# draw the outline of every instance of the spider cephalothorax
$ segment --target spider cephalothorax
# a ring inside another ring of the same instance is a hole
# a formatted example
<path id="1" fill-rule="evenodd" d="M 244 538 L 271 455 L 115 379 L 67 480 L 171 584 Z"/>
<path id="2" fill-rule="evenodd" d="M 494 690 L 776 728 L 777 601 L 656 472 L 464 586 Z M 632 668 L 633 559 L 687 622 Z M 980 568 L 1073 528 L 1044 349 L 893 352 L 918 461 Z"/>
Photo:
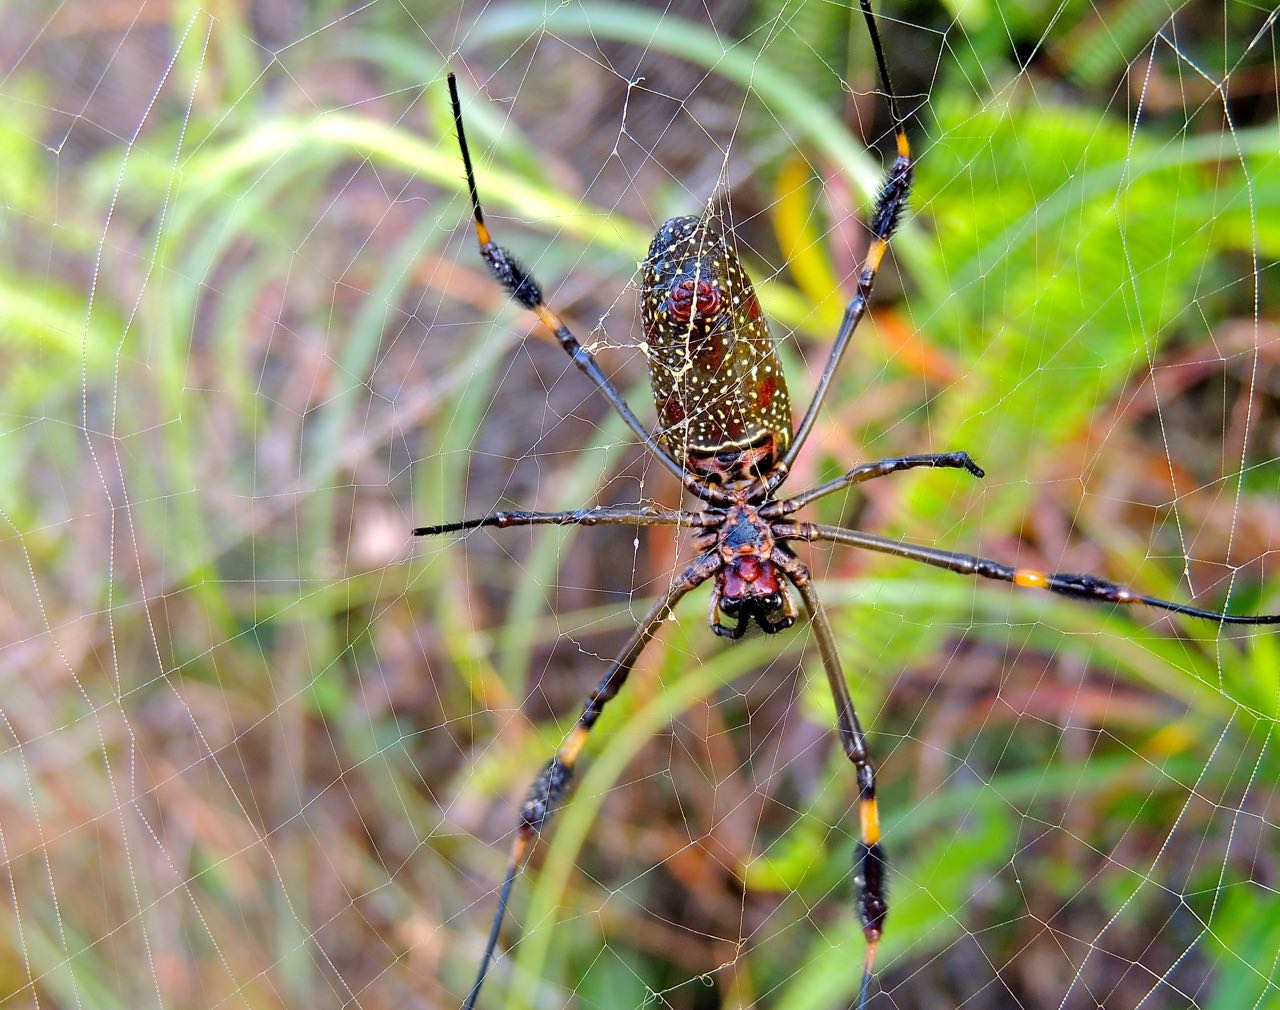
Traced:
<path id="1" fill-rule="evenodd" d="M 855 291 L 809 405 L 794 430 L 784 377 L 757 299 L 730 239 L 701 217 L 673 217 L 657 231 L 642 267 L 642 312 L 650 377 L 661 428 L 657 436 L 634 414 L 596 360 L 548 305 L 536 280 L 491 238 L 480 206 L 454 76 L 449 77 L 454 114 L 482 258 L 518 303 L 533 311 L 658 463 L 707 506 L 699 512 L 658 508 L 654 505 L 583 508 L 559 512 L 498 512 L 481 518 L 417 528 L 415 536 L 490 527 L 580 524 L 659 525 L 692 529 L 698 554 L 642 619 L 585 703 L 577 723 L 535 778 L 520 809 L 510 862 L 481 966 L 463 1010 L 472 1010 L 494 953 L 514 878 L 527 853 L 569 790 L 575 763 L 604 708 L 623 686 L 641 651 L 686 594 L 712 579 L 711 628 L 719 635 L 739 639 L 753 620 L 767 633 L 782 631 L 796 620 L 793 587 L 807 611 L 835 705 L 837 740 L 857 775 L 859 826 L 853 861 L 854 907 L 867 945 L 858 1008 L 869 998 L 874 960 L 888 912 L 874 764 L 843 673 L 832 631 L 809 574 L 790 544 L 824 541 L 904 558 L 964 575 L 1068 595 L 1085 601 L 1145 605 L 1221 623 L 1275 624 L 1280 615 L 1235 616 L 1150 597 L 1100 577 L 1039 571 L 848 529 L 796 521 L 788 518 L 811 502 L 854 485 L 917 467 L 953 468 L 981 478 L 982 471 L 964 451 L 898 456 L 856 466 L 834 480 L 787 498 L 776 497 L 817 417 L 839 363 L 856 330 L 910 189 L 913 161 L 868 0 L 861 1 L 894 127 L 897 151 L 869 221 L 870 241 Z"/>
<path id="2" fill-rule="evenodd" d="M 712 596 L 710 626 L 716 634 L 734 639 L 741 638 L 753 618 L 765 633 L 776 633 L 790 627 L 795 621 L 796 609 L 781 568 L 793 560 L 777 542 L 771 525 L 754 506 L 743 502 L 724 511 L 709 510 L 701 514 L 715 519 L 717 524 L 702 531 L 694 540 L 694 546 L 702 550 L 713 550 L 721 565 L 716 573 Z M 734 626 L 727 626 L 720 621 L 720 614 L 737 620 Z"/>

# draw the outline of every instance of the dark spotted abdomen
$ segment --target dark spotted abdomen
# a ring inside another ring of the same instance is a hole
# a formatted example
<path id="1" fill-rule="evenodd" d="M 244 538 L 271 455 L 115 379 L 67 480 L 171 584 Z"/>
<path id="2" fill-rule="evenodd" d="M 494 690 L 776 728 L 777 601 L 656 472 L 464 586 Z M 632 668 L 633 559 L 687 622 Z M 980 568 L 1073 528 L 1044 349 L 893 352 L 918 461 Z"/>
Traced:
<path id="1" fill-rule="evenodd" d="M 661 437 L 688 469 L 724 480 L 747 478 L 764 471 L 785 450 L 792 437 L 790 406 L 785 380 L 752 284 L 722 233 L 693 216 L 670 219 L 657 231 L 642 267 L 642 315 L 647 343 L 651 385 L 662 428 Z"/>

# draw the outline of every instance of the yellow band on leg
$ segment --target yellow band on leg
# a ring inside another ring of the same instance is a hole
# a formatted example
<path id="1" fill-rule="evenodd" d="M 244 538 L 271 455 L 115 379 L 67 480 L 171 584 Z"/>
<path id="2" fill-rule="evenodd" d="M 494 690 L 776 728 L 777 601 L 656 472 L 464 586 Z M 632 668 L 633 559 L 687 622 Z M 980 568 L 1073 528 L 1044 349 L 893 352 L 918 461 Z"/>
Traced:
<path id="1" fill-rule="evenodd" d="M 866 258 L 866 267 L 874 272 L 878 270 L 886 250 L 886 242 L 882 239 L 877 239 L 869 246 Z"/>
<path id="2" fill-rule="evenodd" d="M 877 801 L 873 798 L 861 800 L 860 805 L 861 836 L 864 843 L 868 846 L 878 844 L 880 837 L 880 826 Z"/>
<path id="3" fill-rule="evenodd" d="M 550 330 L 554 333 L 561 329 L 564 325 L 563 320 L 553 311 L 545 305 L 540 304 L 533 309 L 541 322 Z"/>
<path id="4" fill-rule="evenodd" d="M 572 767 L 586 742 L 590 730 L 584 727 L 579 725 L 574 728 L 561 746 L 557 755 L 562 765 Z"/>
<path id="5" fill-rule="evenodd" d="M 1014 571 L 1013 583 L 1021 587 L 1036 588 L 1047 588 L 1049 581 L 1049 577 L 1046 573 L 1029 569 L 1018 569 Z"/>

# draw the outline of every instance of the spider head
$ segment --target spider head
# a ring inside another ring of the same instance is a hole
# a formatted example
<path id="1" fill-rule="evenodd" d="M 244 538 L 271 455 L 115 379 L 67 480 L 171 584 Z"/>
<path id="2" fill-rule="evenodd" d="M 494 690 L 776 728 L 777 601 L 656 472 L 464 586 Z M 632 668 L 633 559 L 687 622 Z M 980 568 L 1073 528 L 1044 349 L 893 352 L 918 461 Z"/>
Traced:
<path id="1" fill-rule="evenodd" d="M 731 628 L 714 617 L 711 626 L 715 634 L 736 639 L 742 637 L 753 618 L 764 632 L 772 634 L 790 627 L 794 622 L 789 595 L 776 566 L 770 561 L 752 553 L 732 559 L 721 572 L 718 590 L 718 612 L 737 621 Z"/>

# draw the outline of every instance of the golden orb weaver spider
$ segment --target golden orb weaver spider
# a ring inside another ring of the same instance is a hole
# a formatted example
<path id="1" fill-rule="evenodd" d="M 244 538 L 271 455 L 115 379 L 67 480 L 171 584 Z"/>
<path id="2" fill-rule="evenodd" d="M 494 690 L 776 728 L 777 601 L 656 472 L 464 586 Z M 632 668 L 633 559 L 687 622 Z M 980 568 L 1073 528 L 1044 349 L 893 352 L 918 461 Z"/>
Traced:
<path id="1" fill-rule="evenodd" d="M 811 622 L 835 705 L 838 737 L 858 779 L 860 827 L 853 860 L 856 910 L 867 945 L 857 1007 L 862 1010 L 870 998 L 876 954 L 887 917 L 886 858 L 881 839 L 874 764 L 845 679 L 830 624 L 816 594 L 809 571 L 788 543 L 825 541 L 905 558 L 954 572 L 1101 603 L 1141 604 L 1220 623 L 1280 624 L 1280 615 L 1237 616 L 1158 599 L 1096 576 L 1019 568 L 975 556 L 915 545 L 845 528 L 793 521 L 788 517 L 819 498 L 876 478 L 918 467 L 959 468 L 980 479 L 985 474 L 965 451 L 893 457 L 860 465 L 835 479 L 785 499 L 776 495 L 811 432 L 838 366 L 866 309 L 878 271 L 909 196 L 914 161 L 869 0 L 860 0 L 895 132 L 897 152 L 877 197 L 870 223 L 871 241 L 851 300 L 809 404 L 793 433 L 787 385 L 754 289 L 727 237 L 709 219 L 691 216 L 670 219 L 657 230 L 642 264 L 641 306 L 652 390 L 661 426 L 656 436 L 637 418 L 596 360 L 544 300 L 540 284 L 504 248 L 493 241 L 481 208 L 454 75 L 447 78 L 481 257 L 515 301 L 535 314 L 648 450 L 705 507 L 698 512 L 647 507 L 607 507 L 545 513 L 507 510 L 479 518 L 415 528 L 418 537 L 489 527 L 619 524 L 689 527 L 698 555 L 647 614 L 588 698 L 575 727 L 535 777 L 519 810 L 515 841 L 480 967 L 463 1009 L 473 1010 L 494 954 L 516 876 L 533 843 L 568 793 L 576 762 L 604 707 L 620 691 L 642 650 L 686 593 L 713 580 L 710 626 L 717 635 L 738 639 L 753 621 L 769 635 L 791 627 L 798 613 L 789 586 L 797 591 Z"/>

